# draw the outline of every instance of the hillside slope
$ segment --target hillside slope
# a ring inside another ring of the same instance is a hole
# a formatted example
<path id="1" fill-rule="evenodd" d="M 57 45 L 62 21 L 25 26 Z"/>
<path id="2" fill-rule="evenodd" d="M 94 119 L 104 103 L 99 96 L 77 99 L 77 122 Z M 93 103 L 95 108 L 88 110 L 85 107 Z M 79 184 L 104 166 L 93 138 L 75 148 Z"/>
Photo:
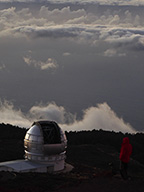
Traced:
<path id="1" fill-rule="evenodd" d="M 69 173 L 60 173 L 55 175 L 35 173 L 21 173 L 17 174 L 0 172 L 0 192 L 29 192 L 33 191 L 38 192 L 48 192 L 50 191 L 67 192 L 87 191 L 92 192 L 98 191 L 99 192 L 113 192 L 111 191 L 122 192 L 129 191 L 131 192 L 140 191 L 140 192 L 144 190 L 144 167 L 142 163 L 142 159 L 143 155 L 141 150 L 143 147 L 143 142 L 144 138 L 143 134 L 132 135 L 128 135 L 133 146 L 134 147 L 133 154 L 131 161 L 129 165 L 129 173 L 131 180 L 127 181 L 123 181 L 120 176 L 119 171 L 119 152 L 122 138 L 126 135 L 118 133 L 103 131 L 102 130 L 98 131 L 92 130 L 94 131 L 82 132 L 74 132 L 66 133 L 68 140 L 67 157 L 66 162 L 74 166 L 74 169 Z M 2 124 L 0 127 L 0 161 L 7 161 L 16 159 L 20 159 L 24 158 L 24 154 L 23 141 L 26 131 L 26 130 L 20 128 Z M 139 156 L 140 161 L 137 161 Z"/>

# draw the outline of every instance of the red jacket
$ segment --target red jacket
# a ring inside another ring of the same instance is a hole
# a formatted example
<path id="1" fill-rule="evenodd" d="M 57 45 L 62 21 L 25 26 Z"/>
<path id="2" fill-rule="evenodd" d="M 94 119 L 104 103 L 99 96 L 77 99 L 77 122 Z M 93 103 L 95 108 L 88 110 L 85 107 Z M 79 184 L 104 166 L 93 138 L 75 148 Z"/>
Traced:
<path id="1" fill-rule="evenodd" d="M 127 163 L 129 162 L 131 153 L 132 153 L 132 146 L 129 142 L 129 138 L 128 137 L 124 137 L 126 138 L 123 138 L 122 146 L 121 147 L 120 156 L 119 157 L 122 162 Z"/>

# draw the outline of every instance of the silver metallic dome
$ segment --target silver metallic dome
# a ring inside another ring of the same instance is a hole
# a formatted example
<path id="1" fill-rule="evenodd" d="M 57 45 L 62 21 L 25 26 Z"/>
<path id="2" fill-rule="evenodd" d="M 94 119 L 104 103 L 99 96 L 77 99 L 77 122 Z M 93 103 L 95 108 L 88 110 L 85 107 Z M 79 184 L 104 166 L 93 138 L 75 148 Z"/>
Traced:
<path id="1" fill-rule="evenodd" d="M 47 162 L 65 159 L 65 152 L 67 145 L 67 140 L 65 134 L 56 122 L 50 121 L 37 121 L 36 123 L 35 121 L 27 132 L 25 136 L 24 143 L 25 151 L 25 155 L 26 159 L 32 160 L 34 161 Z"/>

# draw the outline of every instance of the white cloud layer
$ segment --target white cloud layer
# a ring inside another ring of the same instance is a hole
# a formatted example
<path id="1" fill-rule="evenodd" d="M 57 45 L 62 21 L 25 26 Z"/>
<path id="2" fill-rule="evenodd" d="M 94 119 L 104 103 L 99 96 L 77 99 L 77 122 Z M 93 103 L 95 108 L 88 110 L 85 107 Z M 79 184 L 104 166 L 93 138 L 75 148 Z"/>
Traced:
<path id="1" fill-rule="evenodd" d="M 49 103 L 46 105 L 40 105 L 42 104 L 35 106 L 34 106 L 30 109 L 29 113 L 30 111 L 30 115 L 32 118 L 43 119 L 48 119 L 53 120 L 61 124 L 68 122 L 73 122 L 75 118 L 75 116 L 70 113 L 66 112 L 65 108 L 62 106 L 58 106 L 54 103 Z"/>
<path id="2" fill-rule="evenodd" d="M 15 109 L 12 103 L 7 101 L 2 102 L 1 100 L 0 102 L 0 121 L 1 123 L 10 124 L 22 127 L 28 127 L 30 124 L 30 122 L 26 116 L 22 113 L 20 109 Z"/>
<path id="3" fill-rule="evenodd" d="M 99 129 L 112 131 L 112 130 L 117 132 L 122 131 L 120 132 L 126 133 L 124 132 L 134 133 L 134 129 L 132 128 L 130 124 L 124 122 L 122 118 L 117 117 L 117 116 L 113 110 L 109 107 L 107 103 L 102 103 L 104 104 L 98 104 L 97 107 L 91 107 L 85 110 L 84 113 L 83 119 L 79 121 L 75 121 L 73 124 L 69 125 L 65 125 L 62 127 L 66 130 L 72 130 L 76 131 L 85 130 L 92 130 L 94 129 L 99 130 Z"/>
<path id="4" fill-rule="evenodd" d="M 95 12 L 90 13 L 85 10 L 82 7 L 75 11 L 69 7 L 65 7 L 61 9 L 56 8 L 52 10 L 45 6 L 42 6 L 39 10 L 35 11 L 35 16 L 29 8 L 25 8 L 18 10 L 14 7 L 6 9 L 0 10 L 0 38 L 7 37 L 13 37 L 18 38 L 23 37 L 30 38 L 66 38 L 81 43 L 87 42 L 92 46 L 97 46 L 100 42 L 104 42 L 105 44 L 109 46 L 111 51 L 115 49 L 117 49 L 116 53 L 121 56 L 121 52 L 120 49 L 136 49 L 134 50 L 144 49 L 144 16 L 138 13 L 134 13 L 129 10 L 122 12 L 120 8 L 116 11 L 110 11 L 108 10 L 100 15 Z M 36 66 L 42 66 L 41 69 L 56 66 L 48 63 L 46 64 L 38 62 L 38 63 L 30 58 L 25 58 L 25 61 L 32 64 Z M 111 52 L 111 55 L 111 56 L 116 54 Z M 106 51 L 105 56 L 109 55 Z M 107 1 L 100 1 L 105 3 L 109 1 Z M 121 1 L 117 1 L 120 3 Z"/>
<path id="5" fill-rule="evenodd" d="M 144 4 L 143 0 L 0 0 L 0 2 L 27 2 L 25 3 L 32 2 L 41 2 L 39 3 L 45 2 L 58 3 L 61 4 L 59 3 L 63 4 L 68 3 L 75 4 L 73 3 L 82 4 L 86 4 L 90 3 L 104 5 L 134 5 L 132 6 L 144 5 Z"/>
<path id="6" fill-rule="evenodd" d="M 26 64 L 29 64 L 27 65 L 32 66 L 39 69 L 44 70 L 50 69 L 54 69 L 58 67 L 56 60 L 52 58 L 48 58 L 47 61 L 43 62 L 44 61 L 38 61 L 34 59 L 32 59 L 32 58 L 28 56 L 29 57 L 25 57 L 23 58 Z"/>
<path id="7" fill-rule="evenodd" d="M 53 120 L 59 123 L 64 130 L 71 131 L 91 130 L 95 129 L 98 130 L 100 129 L 119 132 L 120 131 L 125 133 L 126 132 L 133 133 L 135 132 L 133 128 L 127 123 L 124 122 L 122 118 L 117 117 L 117 116 L 113 110 L 109 107 L 107 103 L 99 104 L 95 107 L 91 107 L 85 110 L 84 113 L 83 117 L 80 121 L 76 120 L 76 116 L 66 111 L 64 107 L 62 106 L 58 106 L 54 103 L 49 103 L 45 105 L 39 104 L 41 105 L 34 106 L 30 109 L 27 115 L 24 115 L 20 109 L 15 109 L 13 104 L 7 101 L 2 102 L 1 100 L 0 105 L 0 122 L 3 123 L 15 125 L 22 127 L 26 127 L 26 128 L 30 127 L 34 120 L 42 119 Z"/>

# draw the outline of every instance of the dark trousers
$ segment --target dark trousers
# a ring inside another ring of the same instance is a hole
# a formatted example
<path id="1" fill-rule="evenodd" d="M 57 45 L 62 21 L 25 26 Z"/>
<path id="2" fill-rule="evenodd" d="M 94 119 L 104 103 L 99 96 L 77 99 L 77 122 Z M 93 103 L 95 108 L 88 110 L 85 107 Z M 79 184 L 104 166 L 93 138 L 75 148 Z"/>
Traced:
<path id="1" fill-rule="evenodd" d="M 125 163 L 121 161 L 120 164 L 120 173 L 123 179 L 126 180 L 128 179 L 127 168 L 128 170 L 128 163 Z"/>

